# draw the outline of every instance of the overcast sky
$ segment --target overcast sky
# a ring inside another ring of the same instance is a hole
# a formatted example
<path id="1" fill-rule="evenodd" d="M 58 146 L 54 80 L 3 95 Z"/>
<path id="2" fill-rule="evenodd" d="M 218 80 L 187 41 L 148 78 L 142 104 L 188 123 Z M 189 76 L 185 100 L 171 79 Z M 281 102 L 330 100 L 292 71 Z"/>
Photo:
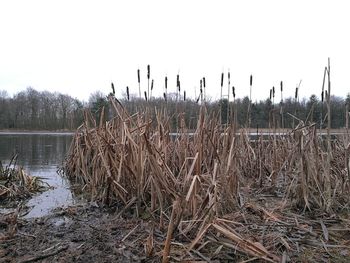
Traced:
<path id="1" fill-rule="evenodd" d="M 329 56 L 331 60 L 332 93 L 344 97 L 350 90 L 350 41 L 349 32 L 350 18 L 348 1 L 281 1 L 248 1 L 194 1 L 186 0 L 134 1 L 42 0 L 0 0 L 0 90 L 7 90 L 11 95 L 30 86 L 38 90 L 56 91 L 87 100 L 91 92 L 98 90 L 109 94 L 111 80 L 115 83 L 119 97 L 128 85 L 133 93 L 137 93 L 137 68 L 141 70 L 141 84 L 144 91 L 147 87 L 147 64 L 151 64 L 151 78 L 154 78 L 155 94 L 162 94 L 164 86 L 164 76 L 168 75 L 169 90 L 175 90 L 176 74 L 180 73 L 181 84 L 190 96 L 194 96 L 196 87 L 198 95 L 199 81 L 205 75 L 207 84 L 207 92 L 214 99 L 219 97 L 221 72 L 231 70 L 231 85 L 236 86 L 236 93 L 240 98 L 249 94 L 249 75 L 254 74 L 253 99 L 267 99 L 271 86 L 277 86 L 283 79 L 286 96 L 293 96 L 296 85 L 302 80 L 300 95 L 307 97 L 314 93 L 320 96 L 323 73 Z"/>

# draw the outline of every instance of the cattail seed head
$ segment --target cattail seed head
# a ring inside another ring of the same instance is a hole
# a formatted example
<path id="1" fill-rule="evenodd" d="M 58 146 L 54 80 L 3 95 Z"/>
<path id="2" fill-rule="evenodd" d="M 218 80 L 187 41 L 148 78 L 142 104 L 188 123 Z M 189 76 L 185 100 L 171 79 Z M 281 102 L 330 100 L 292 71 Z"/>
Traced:
<path id="1" fill-rule="evenodd" d="M 184 91 L 184 101 L 186 101 L 186 91 Z"/>
<path id="2" fill-rule="evenodd" d="M 321 101 L 324 102 L 324 91 L 322 91 L 321 94 Z"/>
<path id="3" fill-rule="evenodd" d="M 130 98 L 129 95 L 129 87 L 127 85 L 126 89 L 127 97 L 128 102 Z"/>
<path id="4" fill-rule="evenodd" d="M 296 87 L 295 94 L 295 101 L 297 99 L 298 95 L 298 87 Z"/>
<path id="5" fill-rule="evenodd" d="M 139 68 L 137 72 L 138 76 L 138 82 L 140 85 L 140 72 Z"/>
<path id="6" fill-rule="evenodd" d="M 251 74 L 250 76 L 250 86 L 252 86 L 253 80 L 253 76 Z"/>
<path id="7" fill-rule="evenodd" d="M 206 86 L 206 84 L 205 77 L 203 77 L 203 83 L 204 89 Z"/>
<path id="8" fill-rule="evenodd" d="M 151 92 L 153 90 L 154 80 L 152 78 L 151 87 Z"/>
<path id="9" fill-rule="evenodd" d="M 115 95 L 115 90 L 113 82 L 111 82 L 111 86 L 113 95 Z"/>
<path id="10" fill-rule="evenodd" d="M 147 92 L 145 90 L 144 92 L 145 100 L 147 101 L 148 100 L 147 96 Z"/>
<path id="11" fill-rule="evenodd" d="M 232 86 L 232 93 L 234 100 L 235 98 L 235 88 L 236 87 Z"/>
<path id="12" fill-rule="evenodd" d="M 167 89 L 167 85 L 168 79 L 166 75 L 165 80 L 165 89 Z"/>
<path id="13" fill-rule="evenodd" d="M 147 78 L 150 79 L 150 65 L 147 65 Z"/>
<path id="14" fill-rule="evenodd" d="M 221 78 L 221 87 L 223 87 L 224 73 L 222 73 Z"/>
<path id="15" fill-rule="evenodd" d="M 283 92 L 283 80 L 282 82 L 281 80 L 280 85 L 281 92 Z"/>
<path id="16" fill-rule="evenodd" d="M 167 101 L 167 97 L 165 92 L 164 91 L 163 96 L 165 101 Z"/>
<path id="17" fill-rule="evenodd" d="M 275 87 L 273 86 L 272 91 L 272 95 L 274 99 L 275 96 Z"/>

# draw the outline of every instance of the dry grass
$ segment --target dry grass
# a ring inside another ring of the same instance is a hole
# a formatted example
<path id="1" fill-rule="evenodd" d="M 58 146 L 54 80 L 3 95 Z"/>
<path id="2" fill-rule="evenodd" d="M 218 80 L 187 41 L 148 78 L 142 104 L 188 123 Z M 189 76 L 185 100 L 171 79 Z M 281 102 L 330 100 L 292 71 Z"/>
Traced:
<path id="1" fill-rule="evenodd" d="M 233 125 L 222 130 L 219 118 L 208 116 L 205 106 L 201 108 L 195 133 L 189 134 L 181 119 L 184 113 L 179 114 L 179 126 L 176 137 L 170 135 L 169 118 L 165 109 L 156 112 L 155 116 L 151 116 L 149 108 L 131 116 L 118 101 L 111 97 L 110 101 L 116 116 L 108 122 L 101 121 L 97 126 L 90 113 L 86 113 L 85 122 L 76 132 L 65 167 L 66 173 L 72 181 L 80 183 L 83 191 L 88 193 L 92 199 L 110 204 L 121 202 L 124 207 L 121 213 L 130 208 L 139 216 L 149 215 L 166 236 L 163 262 L 196 259 L 208 261 L 217 259 L 236 260 L 240 258 L 254 258 L 272 262 L 285 261 L 289 258 L 299 258 L 310 246 L 323 252 L 314 254 L 315 259 L 324 255 L 332 258 L 339 249 L 348 249 L 350 244 L 335 229 L 336 224 L 348 230 L 350 221 L 338 215 L 344 213 L 347 217 L 349 209 L 349 146 L 343 141 L 337 140 L 331 144 L 333 155 L 329 156 L 329 145 L 318 136 L 315 125 L 307 126 L 302 123 L 284 137 L 261 137 L 255 141 L 250 140 L 245 129 L 236 136 Z M 312 214 L 321 216 L 313 219 Z"/>

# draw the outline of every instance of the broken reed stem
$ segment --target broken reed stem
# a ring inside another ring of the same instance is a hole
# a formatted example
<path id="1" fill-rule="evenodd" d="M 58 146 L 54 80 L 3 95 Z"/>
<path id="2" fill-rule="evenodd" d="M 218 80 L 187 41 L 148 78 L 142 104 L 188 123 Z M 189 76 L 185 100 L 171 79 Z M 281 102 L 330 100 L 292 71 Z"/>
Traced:
<path id="1" fill-rule="evenodd" d="M 332 202 L 331 197 L 332 193 L 331 188 L 331 174 L 330 176 L 331 170 L 331 161 L 332 157 L 331 140 L 330 136 L 331 124 L 331 112 L 330 101 L 331 91 L 330 70 L 330 58 L 328 58 L 328 67 L 327 71 L 328 75 L 328 82 L 327 103 L 327 120 L 328 124 L 327 125 L 327 168 L 325 176 L 326 176 L 325 180 L 326 194 L 326 211 L 329 212 L 331 208 Z"/>
<path id="2" fill-rule="evenodd" d="M 176 210 L 178 209 L 178 205 L 179 201 L 177 200 L 175 201 L 174 201 L 171 214 L 167 232 L 166 240 L 164 245 L 163 254 L 162 263 L 167 263 L 169 262 L 169 258 L 171 241 L 174 229 L 174 224 L 175 220 Z"/>
<path id="3" fill-rule="evenodd" d="M 349 107 L 349 103 L 346 103 L 345 116 L 345 120 L 346 124 L 345 126 L 348 133 L 349 127 L 349 114 L 350 116 Z"/>
<path id="4" fill-rule="evenodd" d="M 250 75 L 250 86 L 249 101 L 247 113 L 247 116 L 246 125 L 248 129 L 249 134 L 250 133 L 251 119 L 251 115 L 252 99 L 251 100 L 252 93 L 252 89 L 253 77 L 254 76 Z"/>

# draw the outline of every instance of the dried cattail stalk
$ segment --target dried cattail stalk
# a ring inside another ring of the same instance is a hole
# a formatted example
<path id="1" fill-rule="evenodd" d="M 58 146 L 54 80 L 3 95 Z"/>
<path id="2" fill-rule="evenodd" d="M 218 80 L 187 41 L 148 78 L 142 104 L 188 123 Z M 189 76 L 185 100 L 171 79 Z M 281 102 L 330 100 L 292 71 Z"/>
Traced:
<path id="1" fill-rule="evenodd" d="M 327 67 L 325 67 L 324 72 L 323 80 L 322 89 L 322 94 L 324 94 L 324 90 L 325 82 L 327 71 Z M 323 100 L 322 101 L 323 103 Z"/>
<path id="2" fill-rule="evenodd" d="M 150 89 L 149 85 L 150 75 L 150 65 L 147 65 L 147 75 L 148 85 L 147 94 L 149 98 L 150 96 Z"/>

